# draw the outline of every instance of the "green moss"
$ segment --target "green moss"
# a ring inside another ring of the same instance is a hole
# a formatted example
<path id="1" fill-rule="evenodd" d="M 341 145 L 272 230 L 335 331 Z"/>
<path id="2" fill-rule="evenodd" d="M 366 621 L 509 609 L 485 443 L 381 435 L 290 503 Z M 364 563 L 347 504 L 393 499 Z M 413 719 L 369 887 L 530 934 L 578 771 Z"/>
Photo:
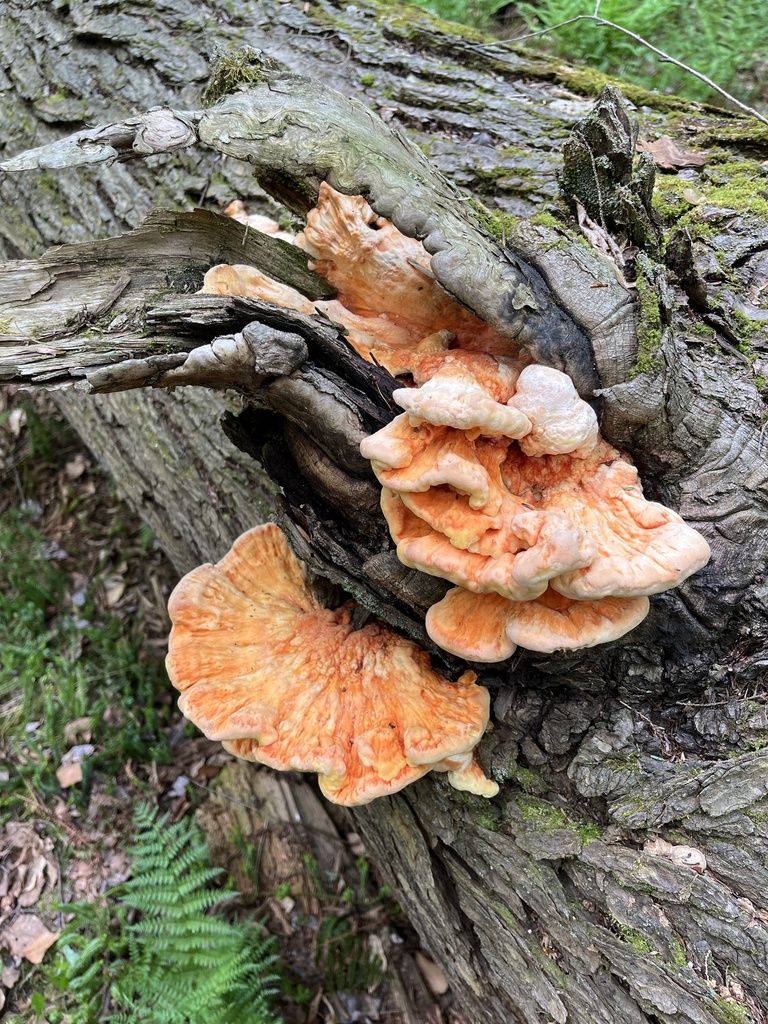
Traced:
<path id="1" fill-rule="evenodd" d="M 715 144 L 719 142 L 738 143 L 763 147 L 768 145 L 768 127 L 753 118 L 745 117 L 727 121 L 723 121 L 713 126 L 707 126 L 699 136 L 699 142 L 703 145 Z"/>
<path id="2" fill-rule="evenodd" d="M 445 50 L 447 38 L 449 45 L 451 39 L 464 40 L 475 43 L 497 43 L 496 39 L 490 34 L 469 26 L 445 20 L 432 13 L 413 6 L 391 3 L 387 0 L 374 0 L 374 5 L 381 11 L 379 21 L 411 42 L 423 42 L 425 46 L 434 50 L 430 42 Z"/>
<path id="3" fill-rule="evenodd" d="M 630 380 L 643 373 L 651 373 L 660 369 L 662 364 L 659 356 L 663 335 L 661 312 L 652 276 L 652 266 L 647 258 L 642 259 L 638 256 L 636 283 L 639 307 L 638 328 L 638 352 L 636 362 L 630 375 Z"/>
<path id="4" fill-rule="evenodd" d="M 560 809 L 553 805 L 530 794 L 516 797 L 515 803 L 524 821 L 535 827 L 539 831 L 550 833 L 558 830 L 565 829 L 576 834 L 585 845 L 602 837 L 602 830 L 599 826 L 593 823 L 575 821 L 570 818 Z"/>
<path id="5" fill-rule="evenodd" d="M 749 809 L 744 812 L 745 814 L 761 832 L 764 830 L 768 831 L 768 811 L 753 810 Z"/>
<path id="6" fill-rule="evenodd" d="M 749 160 L 709 164 L 697 181 L 691 182 L 674 175 L 657 175 L 653 198 L 653 206 L 667 227 L 673 224 L 688 227 L 694 238 L 709 238 L 719 229 L 717 223 L 701 220 L 701 209 L 721 208 L 752 215 L 768 222 L 768 171 L 762 162 Z M 702 203 L 692 203 L 684 195 L 692 191 L 704 197 Z"/>
<path id="7" fill-rule="evenodd" d="M 713 339 L 715 335 L 714 329 L 702 322 L 698 322 L 689 328 L 689 333 L 707 339 Z"/>
<path id="8" fill-rule="evenodd" d="M 501 211 L 488 209 L 485 205 L 476 200 L 470 200 L 469 205 L 475 214 L 481 228 L 487 232 L 503 246 L 506 245 L 507 240 L 511 238 L 517 225 L 517 218 Z"/>
<path id="9" fill-rule="evenodd" d="M 538 65 L 525 70 L 533 77 L 539 77 L 553 80 L 582 95 L 598 97 L 608 84 L 618 87 L 626 98 L 639 107 L 645 107 L 664 112 L 677 110 L 691 112 L 691 107 L 696 105 L 678 96 L 665 96 L 610 76 L 587 66 L 574 66 L 554 60 L 543 65 L 541 56 L 522 50 L 528 56 L 534 56 Z"/>
<path id="10" fill-rule="evenodd" d="M 671 961 L 671 963 L 678 967 L 687 967 L 688 963 L 688 957 L 684 945 L 678 939 L 674 939 L 674 949 Z"/>
<path id="11" fill-rule="evenodd" d="M 207 106 L 212 105 L 224 96 L 235 92 L 241 85 L 256 84 L 265 80 L 266 73 L 280 69 L 278 63 L 261 52 L 249 46 L 234 51 L 216 54 L 211 62 L 209 72 L 209 80 L 203 93 L 203 103 Z"/>
<path id="12" fill-rule="evenodd" d="M 563 229 L 562 223 L 555 217 L 551 214 L 547 212 L 541 212 L 534 215 L 530 218 L 530 224 L 537 225 L 560 231 Z"/>
<path id="13" fill-rule="evenodd" d="M 754 347 L 754 338 L 761 333 L 764 325 L 751 319 L 739 310 L 731 309 L 731 322 L 737 336 L 739 350 L 748 360 L 751 367 L 757 357 Z"/>
<path id="14" fill-rule="evenodd" d="M 675 223 L 685 214 L 691 210 L 692 204 L 683 196 L 683 192 L 687 190 L 698 191 L 692 182 L 682 179 L 675 175 L 658 175 L 654 189 L 652 202 L 654 210 L 658 213 L 665 225 Z"/>
<path id="15" fill-rule="evenodd" d="M 568 820 L 563 811 L 549 803 L 529 795 L 516 798 L 516 803 L 524 821 L 535 825 L 538 830 L 550 832 L 568 827 Z"/>
<path id="16" fill-rule="evenodd" d="M 708 203 L 733 209 L 739 212 L 748 212 L 768 221 L 768 198 L 765 193 L 768 186 L 768 170 L 763 162 L 742 160 L 713 165 L 703 176 L 707 181 L 701 186 Z"/>
<path id="17" fill-rule="evenodd" d="M 499 831 L 499 815 L 486 811 L 479 814 L 474 818 L 475 824 L 479 827 L 490 831 L 497 832 Z"/>
<path id="18" fill-rule="evenodd" d="M 583 822 L 570 822 L 569 826 L 579 837 L 584 845 L 587 845 L 602 838 L 603 830 L 598 824 Z"/>
<path id="19" fill-rule="evenodd" d="M 374 86 L 376 79 L 374 74 L 368 73 L 360 75 L 359 80 L 362 85 L 366 87 Z"/>
<path id="20" fill-rule="evenodd" d="M 520 766 L 515 762 L 509 771 L 508 775 L 508 779 L 518 785 L 526 794 L 545 793 L 548 789 L 547 785 L 541 776 L 536 772 L 531 769 Z"/>
<path id="21" fill-rule="evenodd" d="M 635 952 L 643 954 L 649 954 L 654 952 L 654 948 L 648 940 L 641 932 L 626 925 L 620 925 L 619 930 L 621 940 L 629 945 Z"/>
<path id="22" fill-rule="evenodd" d="M 713 1014 L 721 1024 L 754 1024 L 754 1018 L 744 1005 L 717 997 L 710 1006 Z"/>

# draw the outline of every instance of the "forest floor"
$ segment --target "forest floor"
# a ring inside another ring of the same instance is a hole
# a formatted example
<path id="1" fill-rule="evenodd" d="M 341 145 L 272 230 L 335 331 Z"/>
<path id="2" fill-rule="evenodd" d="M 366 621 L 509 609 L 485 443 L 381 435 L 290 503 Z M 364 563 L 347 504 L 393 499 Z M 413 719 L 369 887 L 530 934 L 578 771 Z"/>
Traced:
<path id="1" fill-rule="evenodd" d="M 148 530 L 121 502 L 108 475 L 60 417 L 50 396 L 0 390 L 0 1020 L 21 1024 L 99 1024 L 122 1007 L 114 991 L 126 968 L 123 929 L 136 931 L 136 912 L 125 917 L 120 904 L 135 867 L 136 808 L 157 808 L 171 822 L 186 822 L 206 839 L 209 862 L 218 868 L 223 901 L 208 912 L 271 936 L 276 954 L 274 1012 L 288 1024 L 387 1022 L 391 1024 L 463 1024 L 443 975 L 425 953 L 389 891 L 380 884 L 343 812 L 322 800 L 311 778 L 279 775 L 236 760 L 191 727 L 179 713 L 163 664 L 169 625 L 165 600 L 178 579 Z"/>

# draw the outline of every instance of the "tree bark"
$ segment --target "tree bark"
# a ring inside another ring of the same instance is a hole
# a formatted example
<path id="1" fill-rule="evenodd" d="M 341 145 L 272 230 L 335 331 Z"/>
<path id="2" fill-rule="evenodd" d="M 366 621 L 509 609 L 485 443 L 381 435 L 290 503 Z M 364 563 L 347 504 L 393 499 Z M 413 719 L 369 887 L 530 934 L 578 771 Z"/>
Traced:
<path id="1" fill-rule="evenodd" d="M 743 155 L 765 161 L 768 139 L 742 118 L 633 90 L 645 136 L 667 130 L 683 147 L 718 151 L 707 169 L 684 172 L 693 197 L 675 193 L 677 230 L 663 245 L 647 203 L 647 182 L 631 181 L 631 128 L 594 118 L 580 124 L 565 180 L 589 207 L 589 188 L 580 188 L 580 151 L 610 167 L 615 203 L 601 226 L 635 242 L 639 299 L 619 281 L 615 266 L 578 242 L 553 203 L 560 148 L 604 84 L 597 75 L 444 26 L 417 12 L 389 7 L 229 3 L 215 10 L 181 2 L 166 6 L 123 3 L 11 4 L 0 16 L 0 130 L 7 158 L 91 126 L 134 118 L 156 105 L 196 112 L 214 48 L 258 45 L 286 71 L 316 79 L 362 101 L 419 147 L 453 184 L 432 177 L 409 142 L 396 160 L 419 184 L 404 205 L 385 211 L 428 239 L 450 289 L 549 363 L 567 366 L 585 393 L 600 393 L 603 435 L 634 457 L 649 493 L 677 510 L 712 543 L 713 562 L 679 589 L 653 599 L 650 618 L 621 642 L 571 655 L 523 655 L 479 674 L 494 696 L 494 728 L 481 745 L 484 764 L 503 789 L 492 803 L 461 796 L 434 777 L 352 813 L 366 844 L 473 1021 L 698 1022 L 764 1020 L 768 1004 L 768 763 L 764 698 L 768 593 L 762 574 L 768 543 L 768 449 L 764 441 L 768 227 L 759 206 L 710 188 Z M 296 411 L 308 395 L 324 396 L 318 423 L 336 423 L 343 441 L 387 421 L 393 381 L 352 355 L 331 325 L 297 315 L 280 318 L 257 303 L 192 296 L 203 269 L 239 247 L 234 226 L 210 213 L 159 215 L 137 229 L 153 206 L 187 211 L 196 203 L 262 196 L 242 156 L 254 158 L 264 185 L 295 202 L 297 178 L 310 190 L 322 176 L 386 205 L 393 185 L 323 152 L 302 165 L 300 145 L 257 157 L 221 132 L 214 110 L 244 118 L 239 95 L 193 121 L 195 133 L 226 151 L 190 149 L 104 165 L 14 171 L 1 178 L 0 267 L 0 362 L 8 378 L 56 387 L 64 409 L 157 535 L 180 571 L 221 556 L 236 535 L 274 510 L 300 556 L 397 628 L 426 643 L 422 613 L 434 597 L 434 583 L 399 570 L 371 495 L 374 485 L 353 452 L 324 468 L 322 435 L 308 439 Z M 276 385 L 268 373 L 237 401 L 191 387 L 165 391 L 195 352 L 254 321 L 288 339 L 299 356 Z M 694 867 L 646 840 L 658 838 L 705 854 Z M 381 175 L 397 136 L 382 129 L 373 173 Z M 312 285 L 286 255 L 280 275 L 304 291 Z M 524 285 L 523 302 L 503 310 L 496 300 Z M 468 207 L 453 186 L 464 188 L 496 212 Z M 258 243 L 247 238 L 244 262 L 259 262 Z M 414 214 L 434 213 L 432 235 Z M 443 671 L 457 671 L 460 660 L 442 656 Z M 130 383 L 146 389 L 102 395 Z"/>

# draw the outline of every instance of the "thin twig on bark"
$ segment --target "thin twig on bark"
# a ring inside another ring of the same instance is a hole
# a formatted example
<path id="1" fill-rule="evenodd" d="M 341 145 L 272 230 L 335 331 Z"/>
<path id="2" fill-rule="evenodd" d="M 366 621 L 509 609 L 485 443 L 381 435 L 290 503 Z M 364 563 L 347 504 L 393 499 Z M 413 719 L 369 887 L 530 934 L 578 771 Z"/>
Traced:
<path id="1" fill-rule="evenodd" d="M 764 124 L 768 125 L 768 118 L 736 98 L 707 76 L 659 49 L 642 37 L 628 29 L 599 15 L 600 0 L 598 0 L 593 13 L 580 15 L 546 28 L 520 36 L 508 38 L 504 40 L 518 43 L 533 38 L 549 34 L 563 27 L 582 21 L 592 21 L 600 27 L 607 27 L 622 33 L 657 55 L 661 63 L 670 63 L 696 78 L 718 93 L 725 99 L 747 114 L 756 118 Z"/>

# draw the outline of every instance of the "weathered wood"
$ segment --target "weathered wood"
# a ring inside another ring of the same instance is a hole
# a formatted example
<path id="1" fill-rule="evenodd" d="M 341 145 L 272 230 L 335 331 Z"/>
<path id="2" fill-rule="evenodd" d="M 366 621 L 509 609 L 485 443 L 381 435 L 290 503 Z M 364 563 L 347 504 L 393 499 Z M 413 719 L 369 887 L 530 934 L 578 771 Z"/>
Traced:
<path id="1" fill-rule="evenodd" d="M 198 141 L 254 165 L 257 175 L 267 173 L 302 180 L 310 191 L 322 179 L 344 194 L 365 196 L 374 210 L 408 236 L 420 239 L 431 256 L 431 270 L 443 286 L 461 302 L 539 361 L 568 372 L 582 393 L 590 395 L 598 383 L 589 341 L 555 304 L 540 276 L 482 230 L 461 192 L 437 173 L 414 144 L 373 116 L 365 106 L 314 81 L 258 67 L 258 84 L 223 99 L 208 110 L 185 114 L 167 109 L 98 129 L 90 129 L 0 163 L 0 173 L 15 174 L 172 152 Z M 274 259 L 271 274 L 279 273 L 279 262 Z"/>
<path id="2" fill-rule="evenodd" d="M 768 663 L 768 592 L 762 579 L 768 516 L 761 374 L 765 371 L 766 226 L 752 207 L 734 212 L 723 200 L 701 207 L 689 250 L 679 245 L 674 284 L 659 271 L 654 346 L 637 374 L 635 328 L 648 341 L 649 313 L 618 280 L 611 266 L 577 242 L 551 214 L 532 224 L 515 218 L 544 210 L 555 193 L 559 151 L 573 123 L 588 112 L 596 77 L 486 40 L 449 32 L 420 14 L 366 5 L 230 3 L 225 17 L 184 0 L 164 8 L 123 0 L 117 7 L 36 5 L 0 12 L 0 132 L 10 156 L 90 125 L 123 121 L 159 103 L 179 111 L 198 111 L 207 69 L 199 49 L 249 39 L 288 69 L 358 95 L 429 154 L 431 163 L 500 212 L 477 223 L 497 251 L 507 245 L 542 275 L 563 311 L 592 342 L 601 376 L 605 432 L 640 463 L 647 488 L 704 530 L 714 547 L 713 564 L 678 591 L 653 600 L 653 614 L 635 634 L 607 649 L 553 657 L 525 655 L 482 673 L 495 695 L 494 730 L 483 743 L 482 757 L 503 791 L 491 804 L 452 794 L 440 779 L 426 779 L 401 795 L 355 812 L 356 825 L 474 1021 L 717 1021 L 765 1013 L 768 899 L 768 771 L 762 686 Z M 60 400 L 181 569 L 219 557 L 236 534 L 275 508 L 301 555 L 395 625 L 419 637 L 427 596 L 418 575 L 387 571 L 388 542 L 363 475 L 351 475 L 269 409 L 228 420 L 227 432 L 262 459 L 267 470 L 227 443 L 215 424 L 224 409 L 219 399 L 195 388 L 98 396 L 60 392 Z M 0 241 L 9 260 L 30 260 L 48 246 L 136 228 L 152 205 L 187 209 L 207 193 L 209 203 L 255 193 L 249 169 L 237 159 L 179 149 L 173 156 L 4 178 Z M 184 254 L 170 247 L 168 294 L 150 293 L 145 328 L 169 347 L 148 352 L 138 331 L 126 350 L 140 360 L 182 356 L 255 320 L 302 337 L 313 373 L 330 374 L 368 428 L 392 415 L 386 382 L 318 318 L 288 318 L 240 301 L 192 299 L 183 286 Z M 645 134 L 664 127 L 691 146 L 720 145 L 765 159 L 766 139 L 740 118 L 637 92 Z M 73 343 L 65 357 L 32 351 L 18 364 L 62 384 L 90 326 L 77 316 L 101 317 L 139 299 L 140 267 L 123 289 L 119 258 L 92 300 L 70 290 Z M 641 849 L 653 835 L 698 848 L 707 856 L 704 874 Z M 747 348 L 736 311 L 750 323 L 747 366 L 724 345 Z M 203 245 L 190 256 L 196 282 L 209 254 Z M 107 374 L 115 364 L 102 358 L 77 379 Z M 686 186 L 706 188 L 708 170 L 687 173 Z M 26 346 L 59 348 L 61 334 Z M 146 274 L 163 272 L 162 260 L 146 259 Z M 285 490 L 279 502 L 268 491 L 270 478 Z"/>

